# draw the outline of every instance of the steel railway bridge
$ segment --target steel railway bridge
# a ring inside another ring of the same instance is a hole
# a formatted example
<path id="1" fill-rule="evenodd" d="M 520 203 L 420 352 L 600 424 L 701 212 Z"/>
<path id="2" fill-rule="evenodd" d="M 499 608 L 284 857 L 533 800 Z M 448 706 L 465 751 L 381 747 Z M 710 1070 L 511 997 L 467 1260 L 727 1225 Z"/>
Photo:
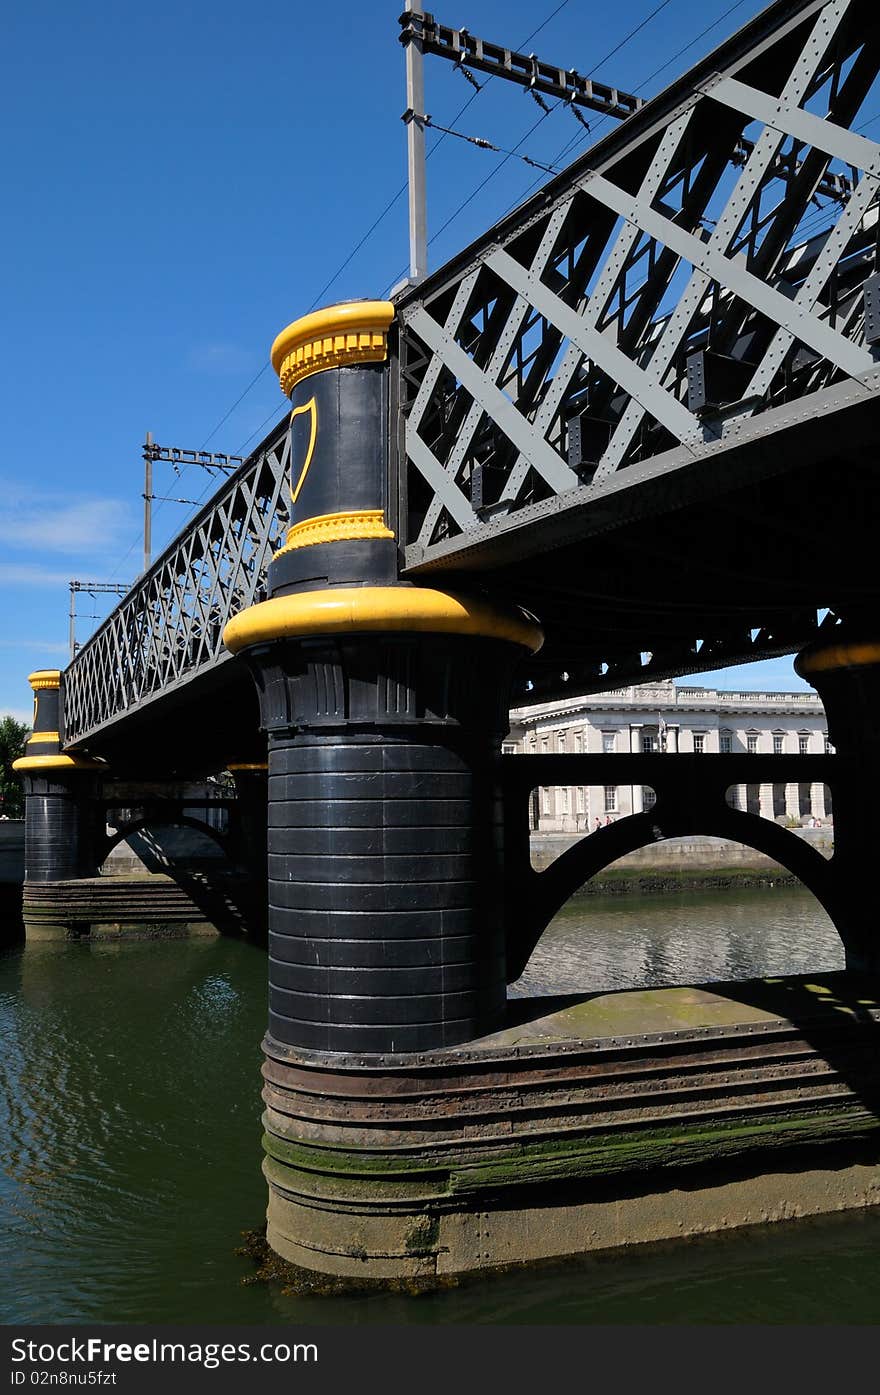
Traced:
<path id="1" fill-rule="evenodd" d="M 340 1115 L 302 1103 L 331 1061 L 420 1070 L 419 1101 L 441 1054 L 483 1038 L 504 1022 L 504 991 L 560 902 L 580 880 L 632 846 L 681 832 L 718 831 L 769 850 L 814 889 L 841 933 L 851 971 L 879 968 L 880 944 L 870 876 L 870 801 L 880 776 L 877 521 L 880 515 L 880 169 L 880 13 L 875 0 L 779 0 L 659 96 L 629 111 L 614 130 L 448 264 L 384 302 L 355 302 L 306 316 L 278 335 L 271 356 L 292 409 L 127 594 L 64 672 L 36 674 L 37 728 L 21 767 L 28 791 L 29 878 L 65 882 L 89 873 L 88 807 L 103 768 L 136 777 L 260 765 L 269 746 L 270 1037 L 266 1041 L 271 1244 L 292 1259 L 348 1273 L 354 1261 L 319 1227 L 313 1142 L 339 1149 Z M 780 759 L 763 778 L 827 780 L 834 790 L 836 850 L 828 863 L 788 834 L 725 805 L 726 785 L 747 777 L 726 758 L 627 757 L 659 795 L 653 812 L 594 840 L 539 878 L 524 866 L 525 798 L 536 783 L 601 783 L 604 757 L 501 758 L 507 706 L 791 653 L 825 699 L 837 756 Z M 437 1246 L 388 1241 L 387 1215 L 408 1205 L 386 1191 L 372 1273 L 419 1273 Z M 354 1104 L 358 1148 L 370 1147 L 386 1111 L 363 1085 Z M 396 1126 L 394 1148 L 413 1150 L 428 1128 L 418 1101 Z M 348 1218 L 368 1209 L 345 1152 Z"/>

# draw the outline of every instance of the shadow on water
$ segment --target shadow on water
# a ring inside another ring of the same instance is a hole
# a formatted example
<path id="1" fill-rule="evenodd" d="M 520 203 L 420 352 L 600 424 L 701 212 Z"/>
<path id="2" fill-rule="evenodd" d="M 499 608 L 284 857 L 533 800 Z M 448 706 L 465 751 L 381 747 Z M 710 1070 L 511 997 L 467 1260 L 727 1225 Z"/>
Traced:
<path id="1" fill-rule="evenodd" d="M 0 883 L 0 953 L 5 948 L 24 942 L 25 932 L 22 910 L 22 885 L 18 883 Z"/>

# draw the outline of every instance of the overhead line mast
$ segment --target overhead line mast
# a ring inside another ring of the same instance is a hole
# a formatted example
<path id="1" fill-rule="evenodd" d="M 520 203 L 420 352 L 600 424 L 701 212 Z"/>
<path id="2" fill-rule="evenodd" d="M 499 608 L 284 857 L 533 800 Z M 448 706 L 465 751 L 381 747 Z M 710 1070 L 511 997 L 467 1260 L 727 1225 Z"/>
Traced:
<path id="1" fill-rule="evenodd" d="M 216 471 L 227 473 L 234 472 L 243 462 L 243 456 L 157 445 L 153 440 L 152 433 L 147 432 L 142 452 L 144 463 L 144 518 L 143 573 L 148 572 L 152 559 L 152 504 L 154 500 L 182 503 L 196 506 L 199 501 L 184 497 L 157 495 L 153 492 L 153 463 L 159 461 L 169 462 L 178 478 L 187 466 L 196 465 L 212 474 Z"/>
<path id="2" fill-rule="evenodd" d="M 431 120 L 425 111 L 423 61 L 425 53 L 451 60 L 474 83 L 471 69 L 514 82 L 528 90 L 540 101 L 539 94 L 554 97 L 574 108 L 582 107 L 623 120 L 645 104 L 642 98 L 588 78 L 572 68 L 568 70 L 472 35 L 465 27 L 457 29 L 440 24 L 431 13 L 421 11 L 418 0 L 411 0 L 399 18 L 401 28 L 400 41 L 406 49 L 407 108 L 403 115 L 408 135 L 409 227 L 410 242 L 410 281 L 422 280 L 427 271 L 427 225 L 425 159 L 425 128 Z"/>
<path id="3" fill-rule="evenodd" d="M 69 651 L 71 662 L 75 657 L 79 646 L 76 640 L 76 594 L 85 593 L 94 598 L 102 594 L 112 594 L 122 597 L 130 590 L 130 583 L 123 583 L 83 581 L 73 579 L 69 584 L 70 601 L 69 608 Z M 95 615 L 80 618 L 96 619 L 101 617 Z"/>

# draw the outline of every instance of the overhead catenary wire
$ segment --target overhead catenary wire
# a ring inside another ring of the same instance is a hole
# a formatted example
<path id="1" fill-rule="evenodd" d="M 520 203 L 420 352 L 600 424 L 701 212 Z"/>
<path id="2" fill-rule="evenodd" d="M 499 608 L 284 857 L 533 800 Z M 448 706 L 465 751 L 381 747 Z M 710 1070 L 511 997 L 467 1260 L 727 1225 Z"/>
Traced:
<path id="1" fill-rule="evenodd" d="M 308 309 L 313 310 L 372 235 L 402 196 L 406 193 L 408 182 L 404 182 L 391 197 L 374 221 L 319 291 Z M 472 73 L 463 71 L 463 75 L 476 85 L 474 91 L 452 118 L 452 126 L 456 125 L 483 89 L 493 80 L 490 76 L 483 84 L 478 82 Z M 530 43 L 572 0 L 562 0 L 521 43 L 520 48 Z M 230 410 L 235 409 L 267 369 L 267 364 L 248 386 Z M 431 157 L 443 142 L 447 133 L 444 129 L 440 137 L 427 152 L 426 159 Z M 228 418 L 229 412 L 218 425 Z M 214 434 L 213 430 L 207 439 L 211 439 Z"/>
<path id="2" fill-rule="evenodd" d="M 526 163 L 538 165 L 532 158 L 520 154 L 520 149 L 556 108 L 541 102 L 542 113 L 511 150 L 496 149 L 503 157 L 494 168 L 459 205 L 432 236 L 429 245 L 442 235 L 452 223 L 512 158 L 520 158 Z M 405 181 L 388 201 L 377 217 L 320 290 L 308 309 L 314 309 L 406 192 L 407 186 Z M 439 129 L 440 134 L 427 153 L 426 159 L 431 157 L 447 137 L 459 134 L 452 130 L 479 94 L 494 79 L 490 78 L 480 84 L 473 80 L 474 90 L 452 119 L 452 127 Z M 635 26 L 606 54 L 594 66 L 599 67 L 618 52 L 664 9 L 673 1 L 662 0 L 659 4 Z M 206 446 L 268 371 L 268 362 L 255 375 L 205 439 L 201 449 Z M 523 49 L 569 4 L 571 0 L 562 0 L 520 44 Z M 274 408 L 238 448 L 236 453 L 241 453 L 279 413 Z M 138 544 L 135 540 L 118 565 L 122 566 Z M 556 173 L 555 167 L 541 164 L 542 173 Z M 405 267 L 389 285 L 388 290 L 405 274 Z M 208 491 L 208 485 L 199 497 L 200 503 Z M 589 132 L 589 124 L 582 118 Z M 156 515 L 162 509 L 160 502 Z M 472 74 L 462 74 L 473 79 Z"/>
<path id="3" fill-rule="evenodd" d="M 482 191 L 486 186 L 512 158 L 517 156 L 520 148 L 556 108 L 551 108 L 551 112 L 542 113 L 538 119 L 521 138 L 511 150 L 505 153 L 503 158 L 496 165 L 460 204 L 429 239 L 429 246 L 446 231 L 451 224 Z M 387 294 L 404 273 L 399 271 L 388 287 Z"/>
<path id="4" fill-rule="evenodd" d="M 540 168 L 542 173 L 556 173 L 557 166 L 573 148 L 594 136 L 598 127 L 592 129 L 583 117 L 569 103 L 557 103 L 566 106 L 586 127 L 584 134 L 577 133 L 547 165 L 519 152 L 521 148 L 556 107 L 547 109 L 510 151 L 493 147 L 503 157 L 492 170 L 446 219 L 429 241 L 434 242 L 481 192 L 510 159 L 516 158 Z M 396 191 L 370 226 L 323 286 L 308 309 L 313 309 L 323 298 L 406 192 L 407 184 L 403 183 Z M 480 83 L 462 66 L 462 74 L 475 89 L 453 118 L 450 128 L 433 127 L 441 132 L 425 157 L 430 158 L 448 136 L 460 135 L 453 128 L 492 78 Z M 745 4 L 746 0 L 737 1 L 638 85 L 644 87 L 697 43 L 728 16 Z M 598 68 L 621 50 L 657 16 L 671 4 L 673 0 L 662 0 L 593 66 Z M 269 370 L 268 362 L 254 376 L 206 437 L 202 449 L 208 444 Z M 523 48 L 569 4 L 571 0 L 562 0 L 520 44 Z M 278 413 L 274 409 L 237 449 L 240 453 Z M 532 183 L 510 208 L 514 207 L 542 181 L 538 179 Z M 134 541 L 119 566 L 130 556 L 136 545 Z M 610 118 L 600 119 L 599 127 Z M 200 499 L 208 492 L 209 484 Z M 399 281 L 402 272 L 394 279 Z"/>
<path id="5" fill-rule="evenodd" d="M 638 81 L 634 90 L 640 94 L 646 86 L 704 38 L 725 19 L 745 4 L 748 0 L 735 0 L 735 3 L 725 10 L 697 35 L 645 78 Z M 586 137 L 576 133 L 552 159 L 550 163 L 554 165 L 560 165 L 564 158 L 579 145 L 585 144 L 588 139 L 595 139 L 600 130 L 610 118 L 603 115 Z M 643 27 L 660 9 L 653 12 L 619 45 L 599 60 L 595 67 L 599 67 L 618 51 L 623 44 Z M 505 212 L 509 212 L 520 203 L 542 182 L 538 179 L 531 182 Z M 570 106 L 573 115 L 580 115 Z"/>
<path id="6" fill-rule="evenodd" d="M 510 158 L 515 155 L 522 159 L 527 158 L 519 155 L 520 148 L 538 128 L 546 117 L 561 106 L 574 110 L 570 103 L 558 102 L 555 106 L 544 110 L 541 119 L 530 128 L 510 152 L 505 152 L 504 158 L 498 162 L 493 171 L 484 178 L 480 183 L 458 206 L 429 240 L 429 246 L 438 238 L 503 168 Z M 591 65 L 591 71 L 595 71 L 621 50 L 674 0 L 662 0 L 618 41 L 614 47 Z M 598 127 L 592 129 L 584 119 L 587 134 L 576 138 L 564 147 L 563 155 L 576 144 L 590 138 Z M 556 172 L 561 155 L 554 157 L 546 168 L 551 172 Z M 389 290 L 406 273 L 402 269 L 388 284 Z M 528 193 L 542 182 L 538 179 L 528 186 Z M 516 207 L 526 195 L 520 195 L 510 208 Z M 722 15 L 708 27 L 711 29 L 725 17 Z M 738 0 L 733 9 L 747 1 Z M 607 121 L 609 117 L 603 117 L 598 125 Z M 699 42 L 701 35 L 691 43 Z"/>
<path id="7" fill-rule="evenodd" d="M 406 192 L 408 187 L 405 181 L 389 199 L 373 222 L 318 292 L 306 313 L 317 306 Z M 268 371 L 270 366 L 267 361 L 255 375 L 207 435 L 200 449 L 204 449 Z M 463 71 L 462 75 L 471 82 L 475 89 L 452 118 L 452 126 L 456 125 L 479 94 L 493 79 L 489 76 L 484 83 L 478 83 L 471 73 Z M 523 49 L 559 14 L 570 4 L 572 0 L 561 0 L 539 24 L 519 44 Z M 274 409 L 237 449 L 239 454 L 278 413 Z M 110 575 L 115 575 L 138 545 L 139 539 L 135 539 Z M 432 156 L 447 137 L 446 131 L 442 132 L 427 152 L 426 159 Z M 160 502 L 154 514 L 158 514 L 162 507 Z"/>
<path id="8" fill-rule="evenodd" d="M 363 235 L 318 292 L 308 309 L 307 313 L 316 307 L 350 263 L 406 192 L 408 186 L 405 181 L 391 197 Z M 236 409 L 268 369 L 268 362 L 255 376 L 209 434 L 203 444 L 202 450 Z M 463 71 L 463 75 L 475 85 L 475 90 L 452 118 L 452 127 L 456 125 L 482 90 L 493 80 L 490 76 L 484 83 L 477 82 L 472 73 Z M 562 0 L 521 43 L 522 48 L 538 35 L 572 0 Z M 438 128 L 443 132 L 427 152 L 426 159 L 431 157 L 443 142 L 448 132 L 443 128 Z"/>
<path id="9" fill-rule="evenodd" d="M 531 166 L 541 169 L 548 173 L 558 173 L 559 171 L 526 155 L 521 155 L 515 150 L 508 150 L 495 144 L 487 139 L 458 131 L 452 128 L 442 126 L 435 122 L 427 115 L 413 118 L 420 121 L 428 128 L 441 131 L 448 135 L 455 137 L 482 149 L 511 156 L 515 156 Z M 552 108 L 540 99 L 539 104 L 548 116 L 551 112 Z"/>

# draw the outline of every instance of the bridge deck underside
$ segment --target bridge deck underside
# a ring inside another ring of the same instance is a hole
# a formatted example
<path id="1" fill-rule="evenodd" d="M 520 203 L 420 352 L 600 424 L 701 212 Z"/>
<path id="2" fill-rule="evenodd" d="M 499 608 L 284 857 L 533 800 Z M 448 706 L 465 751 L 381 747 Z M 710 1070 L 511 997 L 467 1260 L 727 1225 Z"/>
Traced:
<path id="1" fill-rule="evenodd" d="M 107 761 L 115 779 L 179 778 L 218 772 L 232 763 L 263 762 L 266 758 L 266 741 L 259 729 L 259 707 L 253 679 L 244 664 L 231 660 L 202 672 L 178 688 L 164 693 L 148 704 L 123 710 L 94 732 L 82 747 L 91 754 Z"/>
<path id="2" fill-rule="evenodd" d="M 787 429 L 720 454 L 711 473 L 701 463 L 683 461 L 671 472 L 658 461 L 627 484 L 619 475 L 612 489 L 585 489 L 528 528 L 497 526 L 443 557 L 409 570 L 412 580 L 471 590 L 477 587 L 534 611 L 545 628 L 545 645 L 520 676 L 533 682 L 532 696 L 601 689 L 645 678 L 687 673 L 795 651 L 816 636 L 817 615 L 826 609 L 848 616 L 876 612 L 880 582 L 876 561 L 880 494 L 877 443 L 880 438 L 880 399 L 872 395 L 848 404 L 841 416 L 830 402 L 825 415 L 792 422 Z"/>

